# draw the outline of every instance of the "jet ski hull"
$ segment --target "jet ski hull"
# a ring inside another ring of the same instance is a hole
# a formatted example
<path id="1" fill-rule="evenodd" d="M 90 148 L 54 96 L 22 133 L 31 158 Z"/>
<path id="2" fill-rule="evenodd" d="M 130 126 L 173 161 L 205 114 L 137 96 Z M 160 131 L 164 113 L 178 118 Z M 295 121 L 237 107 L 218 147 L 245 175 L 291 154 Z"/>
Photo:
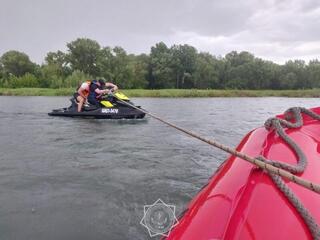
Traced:
<path id="1" fill-rule="evenodd" d="M 145 117 L 145 113 L 133 108 L 124 107 L 120 106 L 121 107 L 113 108 L 99 108 L 91 110 L 87 110 L 80 112 L 76 112 L 78 111 L 74 108 L 66 108 L 56 109 L 49 113 L 47 114 L 50 116 L 72 117 L 85 117 L 89 118 L 106 119 L 141 119 Z"/>
<path id="2" fill-rule="evenodd" d="M 62 108 L 53 110 L 52 112 L 48 113 L 49 116 L 72 117 L 92 118 L 103 119 L 141 119 L 145 117 L 145 113 L 139 110 L 140 106 L 136 106 L 132 103 L 128 97 L 123 94 L 118 92 L 112 96 L 108 96 L 101 101 L 99 106 L 93 105 L 87 105 L 83 106 L 82 112 L 77 112 L 78 105 L 75 99 L 73 98 L 70 99 L 71 103 L 70 107 L 66 108 Z"/>

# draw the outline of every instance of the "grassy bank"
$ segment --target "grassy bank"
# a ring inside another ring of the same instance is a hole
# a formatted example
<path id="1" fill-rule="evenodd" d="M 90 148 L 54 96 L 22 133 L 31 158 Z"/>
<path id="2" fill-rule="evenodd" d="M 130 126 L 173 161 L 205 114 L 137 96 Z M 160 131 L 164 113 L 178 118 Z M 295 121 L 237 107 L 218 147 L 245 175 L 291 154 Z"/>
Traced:
<path id="1" fill-rule="evenodd" d="M 285 97 L 320 97 L 320 89 L 296 90 L 207 90 L 185 89 L 171 89 L 151 90 L 133 89 L 131 90 L 120 90 L 130 97 L 266 97 L 270 96 Z M 0 88 L 0 95 L 13 96 L 71 96 L 75 90 L 72 88 L 52 89 L 44 88 L 22 88 L 12 89 Z"/>

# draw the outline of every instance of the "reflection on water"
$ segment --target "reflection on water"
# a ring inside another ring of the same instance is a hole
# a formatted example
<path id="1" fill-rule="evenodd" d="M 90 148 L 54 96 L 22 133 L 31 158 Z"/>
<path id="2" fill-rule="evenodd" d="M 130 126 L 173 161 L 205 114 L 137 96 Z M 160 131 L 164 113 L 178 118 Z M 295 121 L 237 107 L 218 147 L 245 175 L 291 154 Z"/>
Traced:
<path id="1" fill-rule="evenodd" d="M 107 120 L 60 118 L 50 117 L 46 114 L 52 109 L 69 105 L 68 98 L 64 97 L 0 97 L 0 239 L 148 239 L 148 234 L 139 223 L 143 215 L 143 205 L 152 203 L 160 197 L 166 203 L 177 205 L 178 214 L 225 158 L 225 154 L 162 124 L 153 119 L 147 118 L 143 120 Z M 315 107 L 319 99 L 270 98 L 200 98 L 172 99 L 140 98 L 133 101 L 148 110 L 178 125 L 231 146 L 235 146 L 248 131 L 262 125 L 267 118 L 294 106 Z"/>

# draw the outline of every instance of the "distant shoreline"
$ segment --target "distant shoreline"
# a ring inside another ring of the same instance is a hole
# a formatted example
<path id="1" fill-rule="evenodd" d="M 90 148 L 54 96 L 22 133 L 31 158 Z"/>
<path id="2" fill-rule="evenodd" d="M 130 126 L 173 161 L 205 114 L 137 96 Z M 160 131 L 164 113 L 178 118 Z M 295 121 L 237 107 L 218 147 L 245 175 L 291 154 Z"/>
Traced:
<path id="1" fill-rule="evenodd" d="M 320 89 L 292 90 L 218 90 L 210 89 L 206 90 L 192 89 L 161 89 L 157 90 L 141 89 L 130 89 L 126 90 L 120 90 L 130 97 L 175 97 L 173 98 L 180 97 L 303 97 L 305 98 L 320 97 Z M 75 89 L 73 88 L 49 89 L 50 88 L 18 88 L 12 89 L 4 88 L 0 88 L 0 95 L 3 96 L 70 96 L 74 93 Z"/>

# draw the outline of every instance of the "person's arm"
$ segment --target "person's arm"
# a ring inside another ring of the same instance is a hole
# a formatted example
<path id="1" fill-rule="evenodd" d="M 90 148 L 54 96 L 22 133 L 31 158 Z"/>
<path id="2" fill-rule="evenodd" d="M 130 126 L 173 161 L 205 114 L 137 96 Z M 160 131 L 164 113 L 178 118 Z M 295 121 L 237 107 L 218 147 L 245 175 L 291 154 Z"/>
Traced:
<path id="1" fill-rule="evenodd" d="M 98 88 L 96 88 L 95 91 L 96 93 L 100 95 L 100 94 L 104 94 L 108 93 L 109 90 L 107 89 L 102 90 Z"/>
<path id="2" fill-rule="evenodd" d="M 108 88 L 109 87 L 111 87 L 111 91 L 114 92 L 118 90 L 118 89 L 117 85 L 116 85 L 112 83 L 108 82 L 104 85 Z"/>

